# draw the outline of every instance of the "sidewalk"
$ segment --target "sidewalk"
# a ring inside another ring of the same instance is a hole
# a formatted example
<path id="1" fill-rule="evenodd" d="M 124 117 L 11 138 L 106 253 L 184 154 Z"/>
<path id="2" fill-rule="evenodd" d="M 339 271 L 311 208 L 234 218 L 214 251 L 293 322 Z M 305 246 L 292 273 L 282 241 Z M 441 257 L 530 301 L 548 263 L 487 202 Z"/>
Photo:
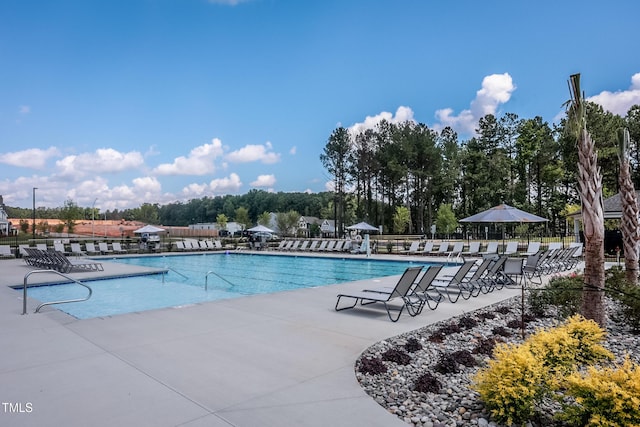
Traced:
<path id="1" fill-rule="evenodd" d="M 346 290 L 361 290 L 363 281 L 172 308 L 95 319 L 77 320 L 51 307 L 33 315 L 37 301 L 28 300 L 29 314 L 22 316 L 22 293 L 7 286 L 20 284 L 28 269 L 21 260 L 0 261 L 0 342 L 0 425 L 23 426 L 114 426 L 236 426 L 240 427 L 327 426 L 407 426 L 378 405 L 363 392 L 355 378 L 354 363 L 363 350 L 377 341 L 491 304 L 518 294 L 518 290 L 502 290 L 453 304 L 443 301 L 435 312 L 426 310 L 414 319 L 404 314 L 397 323 L 390 322 L 384 310 L 363 309 L 335 312 L 336 294 Z M 129 274 L 137 267 L 103 261 L 106 274 Z M 377 281 L 377 285 L 394 284 L 398 276 Z"/>

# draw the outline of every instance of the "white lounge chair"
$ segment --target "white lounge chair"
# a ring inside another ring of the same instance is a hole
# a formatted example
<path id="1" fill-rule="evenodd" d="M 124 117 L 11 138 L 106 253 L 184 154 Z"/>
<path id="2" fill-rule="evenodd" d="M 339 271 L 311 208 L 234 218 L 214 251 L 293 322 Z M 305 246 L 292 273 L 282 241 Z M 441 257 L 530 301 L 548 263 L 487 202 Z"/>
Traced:
<path id="1" fill-rule="evenodd" d="M 414 255 L 418 252 L 420 244 L 420 241 L 413 241 L 410 245 L 409 249 L 401 251 L 401 253 L 409 255 Z"/>
<path id="2" fill-rule="evenodd" d="M 519 242 L 515 242 L 511 241 L 513 242 L 508 242 L 504 251 L 503 255 L 516 255 L 518 254 L 518 250 Z"/>
<path id="3" fill-rule="evenodd" d="M 319 243 L 319 241 L 317 240 L 313 240 L 307 250 L 310 251 L 315 251 Z"/>
<path id="4" fill-rule="evenodd" d="M 102 255 L 105 255 L 113 253 L 113 250 L 112 250 L 108 248 L 108 244 L 105 242 L 99 242 L 98 245 L 99 250 Z"/>
<path id="5" fill-rule="evenodd" d="M 422 250 L 421 251 L 417 251 L 418 254 L 427 255 L 429 255 L 433 250 L 434 243 L 430 241 L 426 242 Z"/>
<path id="6" fill-rule="evenodd" d="M 123 254 L 128 252 L 124 248 L 123 249 L 120 242 L 113 242 L 112 244 L 113 252 L 119 254 Z"/>
<path id="7" fill-rule="evenodd" d="M 92 243 L 87 242 L 86 244 L 85 242 L 85 247 L 87 254 L 92 255 L 96 255 L 100 254 L 100 252 L 97 248 L 96 250 L 95 244 L 91 242 Z"/>
<path id="8" fill-rule="evenodd" d="M 452 249 L 451 250 L 447 252 L 447 257 L 448 261 L 452 259 L 456 259 L 460 258 L 464 247 L 464 242 L 455 242 Z"/>
<path id="9" fill-rule="evenodd" d="M 72 243 L 70 244 L 71 248 L 71 254 L 77 256 L 85 256 L 88 254 L 82 250 L 80 244 L 78 243 Z"/>
<path id="10" fill-rule="evenodd" d="M 10 245 L 0 245 L 0 258 L 15 258 L 15 256 L 11 250 Z"/>
<path id="11" fill-rule="evenodd" d="M 463 251 L 460 256 L 468 256 L 472 257 L 479 256 L 480 250 L 480 242 L 476 241 L 470 243 L 468 248 L 467 251 Z"/>
<path id="12" fill-rule="evenodd" d="M 497 255 L 498 251 L 498 242 L 490 242 L 487 244 L 487 248 L 484 252 L 479 252 L 479 255 L 484 256 Z"/>
<path id="13" fill-rule="evenodd" d="M 524 254 L 525 256 L 529 256 L 534 255 L 540 251 L 541 242 L 530 242 L 528 245 L 526 252 Z"/>

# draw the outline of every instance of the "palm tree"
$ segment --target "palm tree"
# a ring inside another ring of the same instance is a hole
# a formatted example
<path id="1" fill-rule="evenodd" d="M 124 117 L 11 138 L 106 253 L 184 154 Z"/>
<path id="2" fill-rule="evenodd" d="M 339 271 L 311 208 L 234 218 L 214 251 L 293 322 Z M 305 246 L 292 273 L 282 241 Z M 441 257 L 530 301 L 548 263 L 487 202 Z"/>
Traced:
<path id="1" fill-rule="evenodd" d="M 597 164 L 597 154 L 594 143 L 586 126 L 586 106 L 580 88 L 580 74 L 570 75 L 569 83 L 571 98 L 567 103 L 567 118 L 568 129 L 573 132 L 577 140 L 578 156 L 578 181 L 582 204 L 582 213 L 585 242 L 585 266 L 582 297 L 581 313 L 585 318 L 594 320 L 603 328 L 606 323 L 606 318 L 604 300 L 604 281 L 605 277 L 604 258 L 604 219 L 602 195 L 602 177 L 600 169 Z"/>
<path id="2" fill-rule="evenodd" d="M 622 205 L 622 212 L 621 225 L 624 249 L 625 267 L 625 277 L 628 282 L 633 284 L 637 284 L 638 276 L 638 242 L 640 239 L 640 231 L 638 227 L 638 215 L 639 213 L 637 196 L 631 176 L 630 168 L 629 149 L 630 138 L 628 128 L 619 129 L 618 137 L 619 143 L 619 149 L 618 153 L 620 162 L 620 172 L 619 177 L 620 193 Z"/>

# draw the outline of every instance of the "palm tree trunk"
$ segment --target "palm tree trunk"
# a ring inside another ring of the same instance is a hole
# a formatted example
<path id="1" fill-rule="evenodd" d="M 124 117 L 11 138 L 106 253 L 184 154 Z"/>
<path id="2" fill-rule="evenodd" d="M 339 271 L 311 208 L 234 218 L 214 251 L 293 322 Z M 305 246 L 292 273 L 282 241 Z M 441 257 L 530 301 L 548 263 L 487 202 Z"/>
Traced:
<path id="1" fill-rule="evenodd" d="M 623 129 L 619 137 L 619 147 L 620 169 L 619 180 L 622 211 L 621 225 L 623 241 L 625 264 L 625 277 L 628 282 L 632 284 L 637 284 L 638 278 L 638 242 L 640 239 L 640 232 L 638 224 L 638 215 L 639 213 L 637 195 L 631 178 L 630 165 L 628 153 L 629 134 L 627 129 Z"/>
<path id="2" fill-rule="evenodd" d="M 597 164 L 597 153 L 591 136 L 584 127 L 580 133 L 578 140 L 578 177 L 582 198 L 582 214 L 584 226 L 585 246 L 585 266 L 581 313 L 585 318 L 593 320 L 601 326 L 606 326 L 606 316 L 604 302 L 604 282 L 605 278 L 604 257 L 604 220 L 602 196 L 602 179 L 600 170 Z"/>

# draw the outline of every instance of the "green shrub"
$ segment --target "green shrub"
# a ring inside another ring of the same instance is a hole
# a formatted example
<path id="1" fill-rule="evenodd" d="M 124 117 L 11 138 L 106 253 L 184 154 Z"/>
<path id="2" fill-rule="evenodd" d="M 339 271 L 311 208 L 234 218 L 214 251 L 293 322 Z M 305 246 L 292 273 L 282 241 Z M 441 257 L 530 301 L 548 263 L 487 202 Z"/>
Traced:
<path id="1" fill-rule="evenodd" d="M 640 426 L 640 366 L 634 364 L 627 358 L 621 366 L 599 370 L 593 367 L 589 367 L 586 373 L 574 373 L 566 378 L 564 385 L 568 394 L 574 397 L 576 403 L 568 404 L 559 418 L 577 426 Z"/>
<path id="2" fill-rule="evenodd" d="M 635 334 L 640 333 L 640 286 L 631 284 L 627 282 L 624 276 L 624 272 L 621 268 L 614 267 L 606 272 L 605 285 L 607 291 L 607 295 L 618 302 L 612 314 L 612 318 L 618 322 L 629 326 Z"/>
<path id="3" fill-rule="evenodd" d="M 540 317 L 545 316 L 550 305 L 558 308 L 558 313 L 561 318 L 565 318 L 578 313 L 580 308 L 582 294 L 583 280 L 583 275 L 572 275 L 570 276 L 558 277 L 552 278 L 545 287 L 531 290 L 527 299 L 527 303 L 529 311 L 536 316 Z"/>

